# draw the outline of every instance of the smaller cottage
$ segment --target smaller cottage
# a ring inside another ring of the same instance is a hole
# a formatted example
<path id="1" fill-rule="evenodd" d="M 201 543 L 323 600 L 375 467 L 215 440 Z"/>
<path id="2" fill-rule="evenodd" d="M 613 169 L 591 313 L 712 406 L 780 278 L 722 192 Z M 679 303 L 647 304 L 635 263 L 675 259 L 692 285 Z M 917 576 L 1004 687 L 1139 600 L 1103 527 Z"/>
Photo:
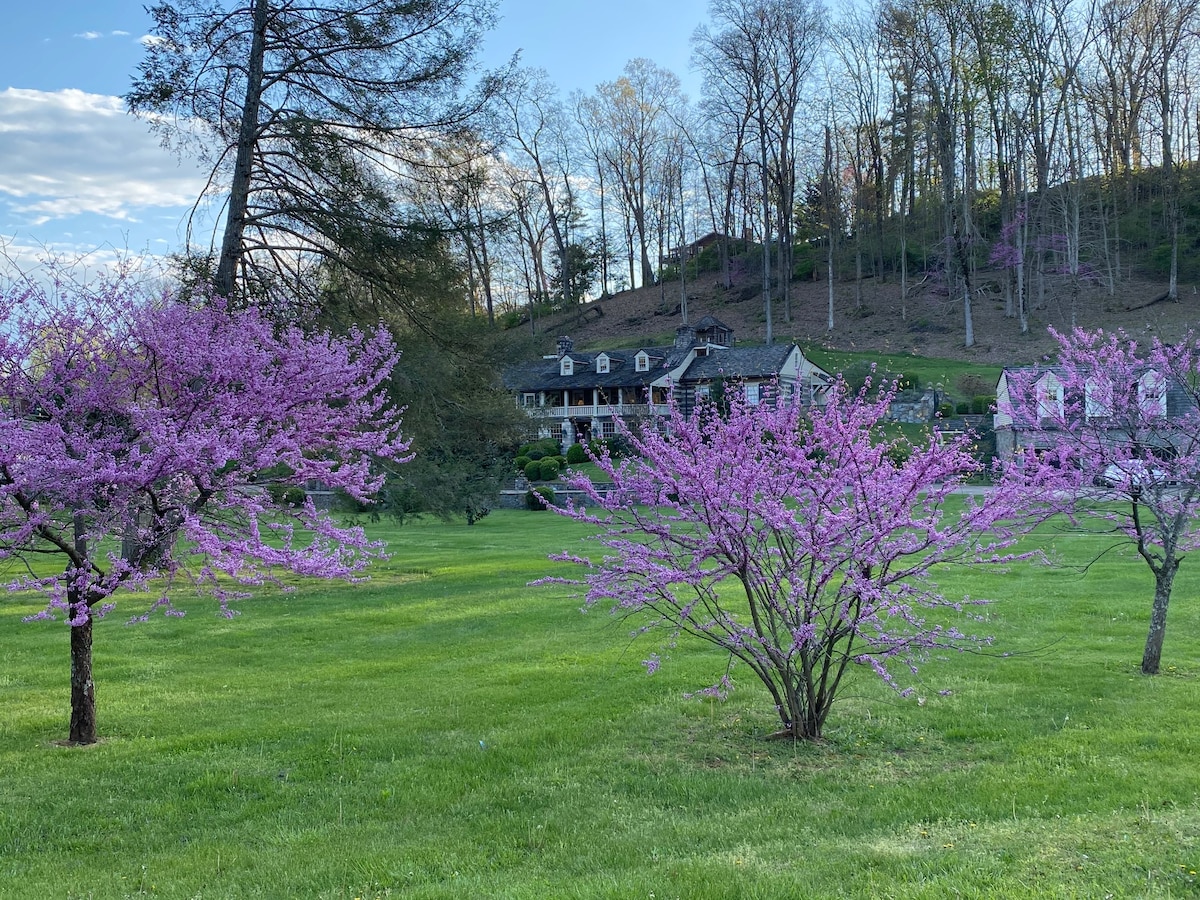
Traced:
<path id="1" fill-rule="evenodd" d="M 1069 404 L 1064 387 L 1065 373 L 1060 367 L 1005 367 L 997 381 L 997 410 L 993 417 L 998 457 L 1008 460 L 1024 449 L 1041 449 L 1047 442 L 1046 433 L 1068 422 L 1067 416 L 1077 415 L 1108 428 L 1104 421 L 1112 417 L 1111 396 L 1122 389 L 1131 400 L 1135 398 L 1140 408 L 1151 413 L 1155 410 L 1165 419 L 1185 415 L 1192 407 L 1187 394 L 1167 381 L 1160 373 L 1148 368 L 1138 374 L 1134 383 L 1121 386 L 1109 384 L 1101 372 L 1087 379 L 1084 396 Z M 1038 424 L 1016 422 L 1010 413 L 1014 393 L 1023 388 L 1033 392 L 1033 401 L 1037 407 Z M 1112 441 L 1128 441 L 1128 431 L 1113 424 Z"/>

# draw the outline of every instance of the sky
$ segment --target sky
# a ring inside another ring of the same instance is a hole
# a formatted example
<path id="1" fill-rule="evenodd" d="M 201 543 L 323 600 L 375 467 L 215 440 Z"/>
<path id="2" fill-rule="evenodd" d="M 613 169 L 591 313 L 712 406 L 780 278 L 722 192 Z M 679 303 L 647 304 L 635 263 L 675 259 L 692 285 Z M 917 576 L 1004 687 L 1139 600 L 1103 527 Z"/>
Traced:
<path id="1" fill-rule="evenodd" d="M 120 96 L 127 91 L 152 20 L 143 8 L 152 0 L 43 0 L 37 3 L 7 4 L 0 34 L 0 256 L 26 270 L 48 255 L 102 266 L 121 256 L 164 255 L 182 248 L 189 212 L 204 186 L 203 174 L 194 162 L 163 149 L 144 123 L 127 114 Z M 695 79 L 689 72 L 690 36 L 706 18 L 708 0 L 499 0 L 500 23 L 480 48 L 480 64 L 498 66 L 520 50 L 522 65 L 545 69 L 564 93 L 592 90 L 600 83 L 618 78 L 627 61 L 643 56 L 681 76 L 686 91 L 695 92 Z M 213 230 L 216 213 L 201 213 L 193 233 L 207 244 Z"/>

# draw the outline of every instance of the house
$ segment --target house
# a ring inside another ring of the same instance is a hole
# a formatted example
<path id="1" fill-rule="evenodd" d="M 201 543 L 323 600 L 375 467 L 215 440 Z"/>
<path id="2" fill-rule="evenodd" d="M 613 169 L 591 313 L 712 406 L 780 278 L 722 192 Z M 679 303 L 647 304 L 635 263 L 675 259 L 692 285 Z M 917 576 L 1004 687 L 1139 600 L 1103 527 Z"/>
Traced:
<path id="1" fill-rule="evenodd" d="M 685 413 L 700 399 L 708 396 L 720 385 L 735 383 L 752 404 L 769 399 L 775 390 L 809 404 L 822 402 L 832 376 L 806 358 L 797 345 L 734 348 L 732 330 L 713 317 L 707 316 L 692 325 L 679 326 L 672 346 L 578 352 L 569 337 L 558 338 L 556 353 L 532 364 L 511 368 L 505 375 L 505 384 L 515 394 L 518 405 L 537 421 L 540 436 L 554 438 L 565 444 L 614 435 L 618 419 L 644 416 L 665 411 L 668 393 L 673 390 Z"/>
<path id="2" fill-rule="evenodd" d="M 711 232 L 682 247 L 674 247 L 660 257 L 660 262 L 669 265 L 678 264 L 696 257 L 709 247 L 724 241 L 732 240 L 727 235 L 716 232 Z"/>
<path id="3" fill-rule="evenodd" d="M 1131 402 L 1135 400 L 1142 411 L 1151 419 L 1160 414 L 1164 420 L 1182 417 L 1194 408 L 1190 397 L 1176 385 L 1170 383 L 1159 373 L 1148 367 L 1138 374 L 1134 383 L 1122 386 L 1109 384 L 1101 374 L 1087 381 L 1083 397 L 1068 398 L 1064 386 L 1065 372 L 1059 366 L 1039 367 L 1005 367 L 999 377 L 996 390 L 996 412 L 993 417 L 997 455 L 1000 459 L 1009 459 L 1025 449 L 1040 450 L 1051 443 L 1050 433 L 1069 415 L 1082 415 L 1092 422 L 1101 423 L 1101 431 L 1108 431 L 1111 427 L 1104 421 L 1112 415 L 1112 396 L 1122 389 Z M 1019 390 L 1031 391 L 1037 407 L 1038 424 L 1015 422 L 1011 413 L 1013 395 Z M 1114 425 L 1105 440 L 1129 441 L 1128 430 Z"/>

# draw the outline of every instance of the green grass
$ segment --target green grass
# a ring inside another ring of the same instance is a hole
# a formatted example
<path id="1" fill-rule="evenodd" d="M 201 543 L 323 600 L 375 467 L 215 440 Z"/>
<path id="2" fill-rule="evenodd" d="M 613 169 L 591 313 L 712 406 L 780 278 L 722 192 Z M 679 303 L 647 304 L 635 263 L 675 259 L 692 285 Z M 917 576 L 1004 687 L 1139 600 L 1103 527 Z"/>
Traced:
<path id="1" fill-rule="evenodd" d="M 901 700 L 864 675 L 849 684 L 821 744 L 796 746 L 763 740 L 776 726 L 762 690 L 746 679 L 726 704 L 682 698 L 720 675 L 723 660 L 703 647 L 681 643 L 652 678 L 637 664 L 652 648 L 602 611 L 582 615 L 565 587 L 527 587 L 527 581 L 559 569 L 545 555 L 579 540 L 580 528 L 548 514 L 497 511 L 473 527 L 427 523 L 378 530 L 395 552 L 369 583 L 353 586 L 305 583 L 290 596 L 264 592 L 229 623 L 194 601 L 187 616 L 127 628 L 120 613 L 138 612 L 134 597 L 96 628 L 96 670 L 102 744 L 66 748 L 67 636 L 64 626 L 19 621 L 38 606 L 27 596 L 0 599 L 0 898 L 245 897 L 367 898 L 1173 897 L 1200 896 L 1200 783 L 1197 678 L 1200 674 L 1200 569 L 1180 571 L 1161 677 L 1137 675 L 1152 588 L 1145 566 L 1133 556 L 1108 555 L 1086 574 L 1018 564 L 1007 575 L 943 572 L 945 591 L 997 598 L 977 630 L 996 635 L 995 653 L 930 660 L 914 681 L 922 702 Z M 1098 539 L 1047 534 L 1044 539 L 1068 562 L 1091 558 Z"/>
<path id="2" fill-rule="evenodd" d="M 955 400 L 971 400 L 973 396 L 961 388 L 963 376 L 972 376 L 987 387 L 983 394 L 993 393 L 1001 371 L 1001 366 L 979 365 L 971 362 L 924 357 L 909 353 L 883 354 L 875 352 L 837 351 L 825 349 L 818 345 L 806 344 L 803 348 L 805 356 L 832 373 L 843 372 L 861 363 L 876 364 L 879 371 L 918 378 L 921 389 L 937 388 Z"/>

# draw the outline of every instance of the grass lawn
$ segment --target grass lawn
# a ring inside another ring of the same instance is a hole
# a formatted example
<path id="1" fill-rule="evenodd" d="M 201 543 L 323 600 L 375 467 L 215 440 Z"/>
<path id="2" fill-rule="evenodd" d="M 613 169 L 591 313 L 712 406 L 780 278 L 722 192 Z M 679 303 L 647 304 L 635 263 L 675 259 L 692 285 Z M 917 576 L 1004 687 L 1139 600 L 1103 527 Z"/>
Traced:
<path id="1" fill-rule="evenodd" d="M 930 660 L 915 679 L 921 701 L 899 699 L 864 673 L 848 685 L 819 746 L 763 741 L 776 724 L 763 691 L 746 679 L 726 704 L 682 698 L 720 676 L 724 660 L 704 647 L 681 643 L 651 678 L 638 663 L 655 646 L 629 638 L 630 626 L 598 610 L 583 616 L 566 588 L 526 586 L 556 568 L 545 556 L 580 539 L 581 528 L 545 513 L 497 511 L 477 525 L 376 526 L 395 554 L 363 585 L 305 583 L 289 596 L 263 590 L 232 623 L 193 602 L 188 617 L 125 627 L 123 615 L 141 611 L 133 597 L 96 628 L 96 673 L 101 744 L 65 748 L 68 662 L 65 626 L 20 621 L 38 608 L 28 596 L 0 598 L 0 898 L 375 898 L 1176 897 L 1200 897 L 1200 608 L 1200 570 L 1184 565 L 1176 585 L 1161 677 L 1137 675 L 1153 589 L 1146 566 L 1131 555 L 1108 554 L 1086 574 L 1019 565 L 1006 575 L 945 571 L 945 591 L 997 598 L 977 629 L 997 636 L 996 653 Z M 1068 561 L 1091 556 L 1096 538 L 1046 537 Z"/>
<path id="2" fill-rule="evenodd" d="M 970 362 L 918 356 L 910 353 L 883 354 L 875 352 L 836 351 L 826 349 L 814 344 L 807 344 L 802 348 L 807 357 L 830 372 L 837 373 L 867 364 L 876 364 L 881 372 L 917 378 L 921 389 L 938 388 L 953 399 L 970 401 L 972 397 L 963 391 L 961 385 L 964 376 L 970 376 L 979 384 L 985 386 L 984 394 L 993 394 L 1002 370 L 1000 366 L 975 364 Z"/>

